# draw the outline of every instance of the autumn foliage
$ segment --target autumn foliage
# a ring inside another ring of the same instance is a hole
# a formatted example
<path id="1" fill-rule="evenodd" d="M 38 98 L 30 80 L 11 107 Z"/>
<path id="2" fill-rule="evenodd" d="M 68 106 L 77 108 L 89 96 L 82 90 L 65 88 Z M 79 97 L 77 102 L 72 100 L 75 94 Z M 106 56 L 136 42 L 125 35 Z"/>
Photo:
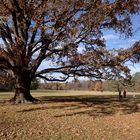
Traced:
<path id="1" fill-rule="evenodd" d="M 138 0 L 87 0 L 46 0 L 0 0 L 0 37 L 2 41 L 2 44 L 0 48 L 0 68 L 6 70 L 10 73 L 13 79 L 15 79 L 15 95 L 13 99 L 14 102 L 25 102 L 26 100 L 35 101 L 35 100 L 30 94 L 30 89 L 31 81 L 37 77 L 41 78 L 48 81 L 65 81 L 70 77 L 79 76 L 83 76 L 97 78 L 105 78 L 118 76 L 118 71 L 129 72 L 123 71 L 123 61 L 120 61 L 115 57 L 105 47 L 105 41 L 103 38 L 103 29 L 112 29 L 116 31 L 127 35 L 131 35 L 131 24 L 130 15 L 138 12 Z M 45 67 L 40 68 L 41 63 L 45 63 Z"/>

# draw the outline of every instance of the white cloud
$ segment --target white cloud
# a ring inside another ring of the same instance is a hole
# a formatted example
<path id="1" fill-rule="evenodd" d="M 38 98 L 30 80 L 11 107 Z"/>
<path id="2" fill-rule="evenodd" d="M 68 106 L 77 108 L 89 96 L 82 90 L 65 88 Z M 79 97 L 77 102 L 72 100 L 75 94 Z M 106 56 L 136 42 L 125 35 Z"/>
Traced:
<path id="1" fill-rule="evenodd" d="M 131 38 L 133 39 L 129 39 L 129 43 L 133 44 L 134 43 L 139 40 L 137 39 Z"/>
<path id="2" fill-rule="evenodd" d="M 117 35 L 109 34 L 108 35 L 104 35 L 103 38 L 107 41 L 111 40 L 115 40 L 119 38 Z"/>
<path id="3" fill-rule="evenodd" d="M 140 72 L 140 64 L 136 63 L 138 64 L 135 64 L 131 65 L 133 64 L 130 65 L 129 63 L 128 67 L 130 68 L 131 72 L 131 74 L 133 74 L 137 72 Z"/>

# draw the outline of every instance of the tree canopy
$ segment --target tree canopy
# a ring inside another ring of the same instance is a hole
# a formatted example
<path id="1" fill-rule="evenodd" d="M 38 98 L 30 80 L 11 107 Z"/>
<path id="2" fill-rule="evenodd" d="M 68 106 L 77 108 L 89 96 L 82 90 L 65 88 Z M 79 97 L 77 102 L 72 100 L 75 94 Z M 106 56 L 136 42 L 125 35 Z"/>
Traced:
<path id="1" fill-rule="evenodd" d="M 64 81 L 73 76 L 84 76 L 97 78 L 103 78 L 112 77 L 120 75 L 120 70 L 125 73 L 129 73 L 129 70 L 124 65 L 123 59 L 117 56 L 117 54 L 108 51 L 105 46 L 105 41 L 103 37 L 103 30 L 112 29 L 118 32 L 123 33 L 128 36 L 132 34 L 131 29 L 132 31 L 130 15 L 138 12 L 139 8 L 139 4 L 138 0 L 72 0 L 9 0 L 0 0 L 0 38 L 3 43 L 0 47 L 0 68 L 11 72 L 16 84 L 16 93 L 14 99 L 22 100 L 19 95 L 23 95 L 24 99 L 33 101 L 34 99 L 29 94 L 29 90 L 32 80 L 37 77 L 50 81 Z M 39 69 L 39 68 L 42 63 L 46 63 L 44 67 Z"/>

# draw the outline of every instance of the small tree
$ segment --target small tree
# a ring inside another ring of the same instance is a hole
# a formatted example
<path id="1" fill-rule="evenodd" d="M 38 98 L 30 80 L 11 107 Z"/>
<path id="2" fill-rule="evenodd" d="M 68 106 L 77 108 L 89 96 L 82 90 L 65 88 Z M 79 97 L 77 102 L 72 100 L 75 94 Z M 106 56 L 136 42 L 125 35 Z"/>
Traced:
<path id="1" fill-rule="evenodd" d="M 113 29 L 122 33 L 126 33 L 126 35 L 131 35 L 131 26 L 130 15 L 135 14 L 138 10 L 138 0 L 113 0 L 115 1 L 107 0 L 59 0 L 61 1 L 53 0 L 0 0 L 0 37 L 3 43 L 0 47 L 0 68 L 12 72 L 12 76 L 15 80 L 15 95 L 12 101 L 19 103 L 19 102 L 30 101 L 36 101 L 36 99 L 31 96 L 30 91 L 31 81 L 38 77 L 50 81 L 66 81 L 70 77 L 77 75 L 78 76 L 84 76 L 98 78 L 103 78 L 111 76 L 111 72 L 116 73 L 116 69 L 119 69 L 123 67 L 119 61 L 113 60 L 111 62 L 112 56 L 105 48 L 105 43 L 102 37 L 102 33 L 103 29 Z M 40 70 L 39 67 L 43 62 L 47 62 L 44 68 Z M 79 48 L 83 48 L 81 52 L 78 52 Z M 113 68 L 110 72 L 109 67 Z"/>
<path id="2" fill-rule="evenodd" d="M 140 72 L 138 72 L 132 75 L 133 88 L 133 91 L 136 91 L 134 92 L 139 91 L 140 91 Z"/>
<path id="3" fill-rule="evenodd" d="M 96 81 L 96 83 L 94 89 L 96 91 L 103 91 L 103 87 L 102 82 L 103 81 L 100 80 Z"/>

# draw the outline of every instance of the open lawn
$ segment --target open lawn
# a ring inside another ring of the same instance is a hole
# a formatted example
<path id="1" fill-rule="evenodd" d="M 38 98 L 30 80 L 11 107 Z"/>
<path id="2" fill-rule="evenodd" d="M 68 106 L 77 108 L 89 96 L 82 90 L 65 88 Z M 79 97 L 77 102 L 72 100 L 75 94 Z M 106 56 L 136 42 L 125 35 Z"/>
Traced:
<path id="1" fill-rule="evenodd" d="M 133 94 L 135 93 L 129 93 L 126 99 L 118 100 L 118 93 L 108 92 L 79 91 L 32 91 L 32 95 L 42 100 L 42 103 L 33 104 L 29 103 L 20 105 L 11 105 L 3 102 L 3 100 L 7 100 L 13 96 L 13 93 L 0 93 L 0 140 L 140 140 L 140 94 L 136 92 L 134 97 Z"/>

